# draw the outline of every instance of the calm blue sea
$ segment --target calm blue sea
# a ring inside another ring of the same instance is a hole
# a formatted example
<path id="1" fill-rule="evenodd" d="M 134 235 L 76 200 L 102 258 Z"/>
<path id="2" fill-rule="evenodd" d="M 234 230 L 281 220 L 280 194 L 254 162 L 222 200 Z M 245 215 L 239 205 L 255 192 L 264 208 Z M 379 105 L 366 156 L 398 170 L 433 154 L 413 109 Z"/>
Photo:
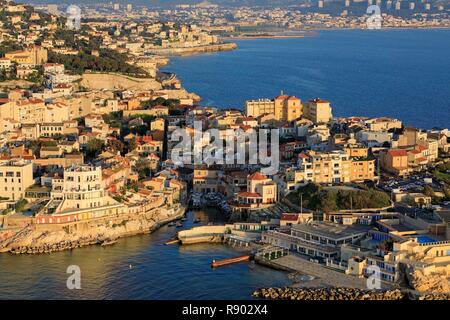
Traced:
<path id="1" fill-rule="evenodd" d="M 163 244 L 180 230 L 174 227 L 165 226 L 151 234 L 120 239 L 118 243 L 110 247 L 92 246 L 63 252 L 41 255 L 20 255 L 0 254 L 0 299 L 178 299 L 250 299 L 254 289 L 266 286 L 282 286 L 290 283 L 286 273 L 269 269 L 252 263 L 243 263 L 215 269 L 210 268 L 211 260 L 243 255 L 242 249 L 216 244 L 202 244 L 186 246 L 170 245 Z M 78 265 L 81 271 L 81 290 L 68 290 L 66 284 L 67 279 L 70 275 L 65 272 L 70 265 Z M 198 212 L 194 213 L 190 212 L 183 228 L 193 228 L 193 218 L 201 217 L 202 223 L 220 220 L 220 216 Z"/>
<path id="2" fill-rule="evenodd" d="M 232 107 L 243 108 L 244 100 L 263 97 L 275 97 L 282 90 L 287 94 L 299 96 L 302 100 L 318 97 L 331 100 L 335 116 L 359 115 L 364 116 L 390 116 L 402 119 L 406 124 L 425 128 L 440 127 L 450 127 L 450 29 L 406 30 L 336 30 L 322 31 L 315 37 L 288 39 L 262 39 L 237 41 L 239 48 L 230 52 L 223 52 L 187 57 L 173 57 L 170 64 L 164 70 L 176 73 L 188 90 L 198 93 L 203 99 L 202 104 L 223 107 Z"/>

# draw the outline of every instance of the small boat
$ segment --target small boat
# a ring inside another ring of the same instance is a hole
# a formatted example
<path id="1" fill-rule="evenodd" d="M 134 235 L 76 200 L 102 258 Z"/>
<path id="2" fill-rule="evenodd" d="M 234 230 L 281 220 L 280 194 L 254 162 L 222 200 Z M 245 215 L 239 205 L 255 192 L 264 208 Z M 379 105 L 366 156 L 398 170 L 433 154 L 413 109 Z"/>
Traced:
<path id="1" fill-rule="evenodd" d="M 166 240 L 165 245 L 167 245 L 178 244 L 179 242 L 178 236 L 176 234 L 175 236 L 171 238 L 167 241 Z"/>
<path id="2" fill-rule="evenodd" d="M 179 228 L 183 226 L 182 222 L 177 222 L 176 225 L 177 228 Z"/>
<path id="3" fill-rule="evenodd" d="M 193 223 L 200 223 L 201 221 L 201 219 L 197 218 L 193 220 Z"/>
<path id="4" fill-rule="evenodd" d="M 214 268 L 232 264 L 249 261 L 251 260 L 251 255 L 244 255 L 242 256 L 238 256 L 238 257 L 220 260 L 212 260 L 211 267 Z"/>
<path id="5" fill-rule="evenodd" d="M 170 227 L 172 227 L 176 225 L 176 223 L 175 222 L 171 222 L 167 225 Z"/>
<path id="6" fill-rule="evenodd" d="M 116 239 L 109 239 L 111 240 L 106 240 L 101 243 L 101 246 L 107 246 L 112 245 L 118 242 Z"/>
<path id="7" fill-rule="evenodd" d="M 187 220 L 187 219 L 188 218 L 185 217 L 181 218 L 181 222 L 182 220 L 183 222 Z"/>

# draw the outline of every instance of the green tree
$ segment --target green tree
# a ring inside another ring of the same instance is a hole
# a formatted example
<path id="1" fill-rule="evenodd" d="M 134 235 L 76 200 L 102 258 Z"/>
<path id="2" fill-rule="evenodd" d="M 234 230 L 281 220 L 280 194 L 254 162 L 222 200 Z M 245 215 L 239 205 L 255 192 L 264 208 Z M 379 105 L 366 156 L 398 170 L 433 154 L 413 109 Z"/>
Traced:
<path id="1" fill-rule="evenodd" d="M 95 138 L 88 142 L 86 149 L 87 153 L 90 157 L 95 157 L 102 149 L 104 143 L 102 140 Z"/>

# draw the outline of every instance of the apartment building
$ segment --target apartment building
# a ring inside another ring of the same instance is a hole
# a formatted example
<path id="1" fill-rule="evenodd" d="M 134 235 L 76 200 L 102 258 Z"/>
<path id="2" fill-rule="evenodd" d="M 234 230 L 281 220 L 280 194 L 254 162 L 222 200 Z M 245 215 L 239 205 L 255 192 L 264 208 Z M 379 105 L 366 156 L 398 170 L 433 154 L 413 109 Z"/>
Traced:
<path id="1" fill-rule="evenodd" d="M 308 119 L 312 121 L 316 124 L 328 123 L 332 118 L 332 109 L 329 101 L 323 100 L 319 98 L 314 99 L 310 100 L 305 104 L 304 112 L 304 116 Z"/>
<path id="2" fill-rule="evenodd" d="M 209 168 L 205 166 L 198 166 L 194 168 L 193 179 L 193 188 L 194 192 L 206 193 L 213 192 L 217 192 L 221 189 L 220 170 L 213 168 Z"/>
<path id="3" fill-rule="evenodd" d="M 102 186 L 102 168 L 88 165 L 78 165 L 69 167 L 64 170 L 64 175 L 63 179 L 59 179 L 52 182 L 51 200 L 46 206 L 44 211 L 36 216 L 36 224 L 58 224 L 103 217 L 110 215 L 116 215 L 124 212 L 125 206 L 119 203 L 108 195 Z"/>
<path id="4" fill-rule="evenodd" d="M 0 119 L 12 119 L 21 123 L 41 123 L 45 121 L 45 113 L 46 107 L 44 101 L 40 99 L 32 98 L 27 99 L 23 99 L 15 101 L 11 101 L 0 106 Z"/>
<path id="5" fill-rule="evenodd" d="M 401 149 L 389 149 L 388 151 L 380 154 L 381 164 L 382 168 L 388 172 L 399 175 L 403 175 L 409 172 L 408 159 L 408 154 L 407 150 Z"/>
<path id="6" fill-rule="evenodd" d="M 22 134 L 26 139 L 30 140 L 34 140 L 42 136 L 45 137 L 52 137 L 62 135 L 77 135 L 79 131 L 78 130 L 78 124 L 76 120 L 67 120 L 69 121 L 50 123 L 30 124 L 26 124 L 22 125 L 21 130 Z"/>
<path id="7" fill-rule="evenodd" d="M 384 117 L 380 117 L 378 118 L 374 118 L 366 120 L 365 123 L 370 131 L 387 131 L 395 129 L 401 129 L 402 127 L 402 123 L 400 120 L 391 118 Z"/>
<path id="8" fill-rule="evenodd" d="M 246 101 L 245 106 L 245 110 L 246 116 L 257 118 L 258 117 L 267 114 L 272 114 L 276 120 L 288 121 L 292 121 L 301 117 L 302 116 L 303 106 L 300 99 L 294 96 L 280 95 L 271 100 L 272 99 L 264 99 L 250 100 Z"/>
<path id="9" fill-rule="evenodd" d="M 14 201 L 23 198 L 25 194 L 25 190 L 29 187 L 34 184 L 33 175 L 33 164 L 30 162 L 21 160 L 23 161 L 13 161 L 3 162 L 0 166 L 0 197 L 9 199 Z"/>
<path id="10" fill-rule="evenodd" d="M 357 181 L 374 180 L 375 176 L 375 160 L 364 158 L 352 158 L 344 151 L 320 152 L 311 151 L 299 154 L 298 163 L 298 170 L 295 171 L 293 179 L 296 183 L 306 183 L 310 182 L 319 183 L 347 183 Z"/>

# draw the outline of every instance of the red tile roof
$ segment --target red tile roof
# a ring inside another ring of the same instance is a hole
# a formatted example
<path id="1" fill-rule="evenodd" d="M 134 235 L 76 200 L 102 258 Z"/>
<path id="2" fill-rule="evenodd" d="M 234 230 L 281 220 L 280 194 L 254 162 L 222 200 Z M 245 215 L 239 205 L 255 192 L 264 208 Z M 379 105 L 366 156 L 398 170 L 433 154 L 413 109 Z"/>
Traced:
<path id="1" fill-rule="evenodd" d="M 292 213 L 283 213 L 281 217 L 281 220 L 290 221 L 297 221 L 298 219 L 298 214 Z"/>
<path id="2" fill-rule="evenodd" d="M 256 172 L 254 173 L 247 178 L 250 180 L 266 180 L 267 178 L 266 176 L 258 172 Z"/>
<path id="3" fill-rule="evenodd" d="M 389 154 L 394 157 L 405 156 L 407 156 L 407 152 L 406 150 L 398 149 L 392 149 L 388 151 Z"/>
<path id="4" fill-rule="evenodd" d="M 258 198 L 262 197 L 257 193 L 247 192 L 240 192 L 236 195 L 239 197 L 257 198 Z"/>

